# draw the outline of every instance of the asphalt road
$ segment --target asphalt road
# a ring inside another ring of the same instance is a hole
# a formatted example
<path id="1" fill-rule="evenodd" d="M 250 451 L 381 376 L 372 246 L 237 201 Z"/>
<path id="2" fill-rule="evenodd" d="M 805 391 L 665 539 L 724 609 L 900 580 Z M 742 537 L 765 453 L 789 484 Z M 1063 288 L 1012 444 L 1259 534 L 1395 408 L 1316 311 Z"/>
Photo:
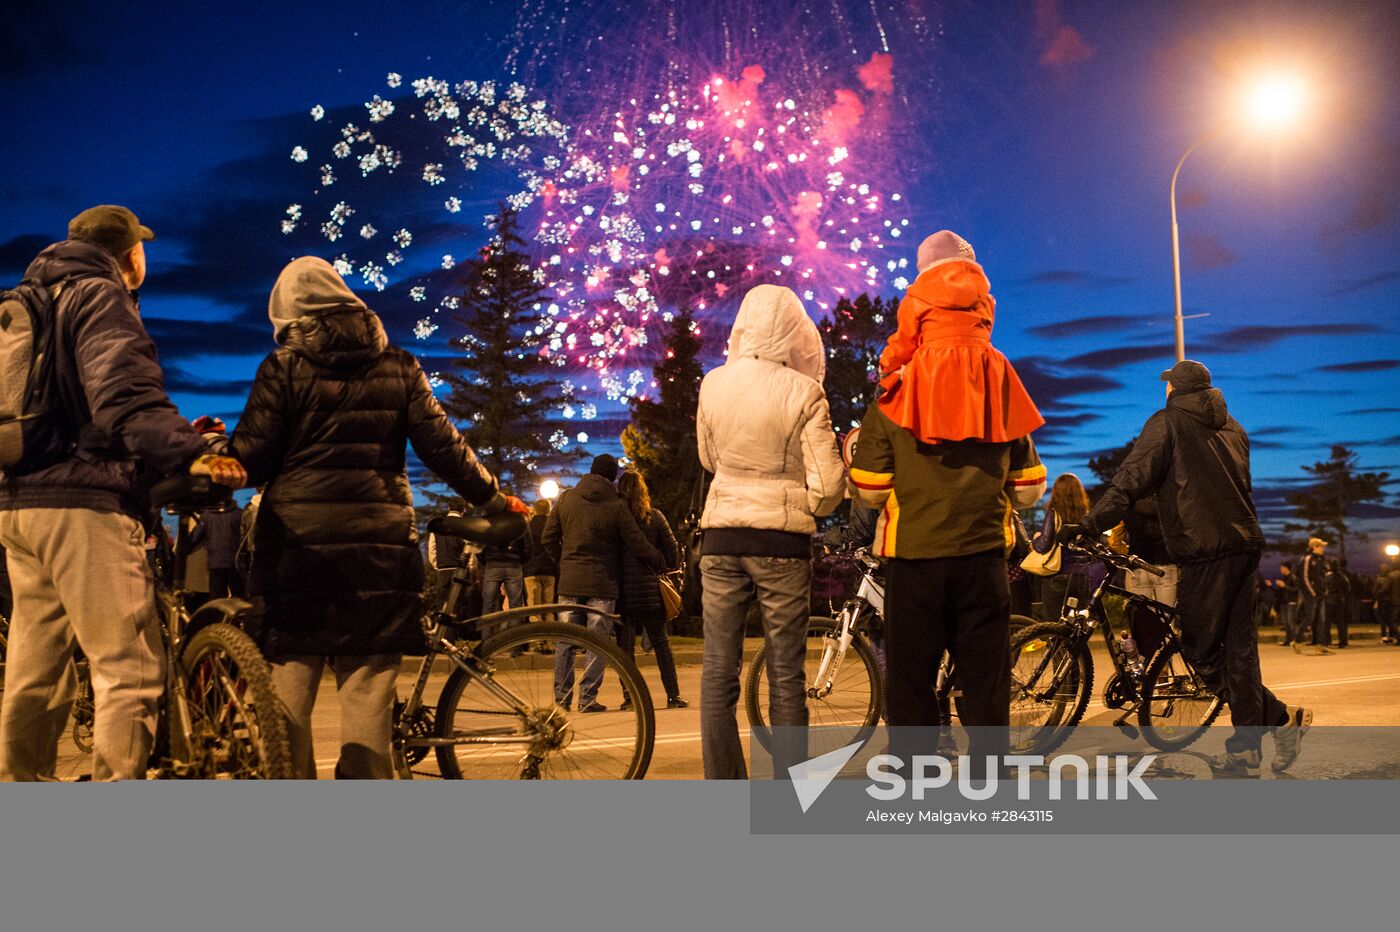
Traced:
<path id="1" fill-rule="evenodd" d="M 1287 704 L 1309 706 L 1314 712 L 1316 726 L 1400 725 L 1400 647 L 1380 645 L 1376 631 L 1363 629 L 1353 637 L 1353 647 L 1322 654 L 1311 648 L 1300 654 L 1278 644 L 1276 634 L 1267 631 L 1261 638 L 1260 651 L 1264 682 Z M 691 702 L 690 709 L 665 710 L 664 693 L 652 655 L 640 654 L 639 663 L 656 703 L 657 740 L 648 779 L 693 779 L 702 777 L 700 740 L 699 689 L 701 650 L 699 641 L 677 639 L 676 648 L 681 694 Z M 339 749 L 338 709 L 333 678 L 327 675 L 321 689 L 313 719 L 317 763 L 320 778 L 331 778 Z M 1096 641 L 1096 686 L 1084 724 L 1108 725 L 1119 714 L 1104 707 L 1100 698 L 1106 670 L 1112 670 L 1103 647 Z M 71 779 L 84 769 L 86 762 L 66 735 L 60 747 L 60 775 Z M 428 702 L 435 701 L 447 672 L 446 661 L 439 660 L 426 692 Z M 418 662 L 406 661 L 399 685 L 400 696 L 408 695 Z M 614 707 L 622 697 L 616 681 L 606 682 L 599 701 Z M 415 771 L 420 777 L 435 778 L 436 768 L 431 755 Z M 741 737 L 747 749 L 748 731 L 742 708 L 738 711 Z M 746 663 L 761 642 L 752 638 L 746 644 Z"/>
<path id="2" fill-rule="evenodd" d="M 1301 655 L 1277 644 L 1277 636 L 1270 631 L 1260 639 L 1261 664 L 1265 682 L 1285 703 L 1306 705 L 1314 711 L 1316 725 L 1400 725 L 1400 648 L 1381 645 L 1375 632 L 1363 629 L 1350 648 L 1323 655 L 1310 648 Z M 692 703 L 688 710 L 665 710 L 664 693 L 651 655 L 640 655 L 639 661 L 656 703 L 657 739 L 648 779 L 694 779 L 702 777 L 699 704 L 700 649 L 698 640 L 677 642 L 678 671 L 682 695 Z M 333 680 L 326 679 L 313 720 L 318 766 L 322 778 L 331 777 L 338 752 L 338 729 Z M 1100 641 L 1096 641 L 1096 687 L 1084 724 L 1108 725 L 1119 714 L 1104 707 L 1100 697 L 1106 670 L 1112 669 Z M 611 706 L 620 700 L 620 689 L 613 683 L 606 684 L 599 700 Z M 436 696 L 446 672 L 445 664 L 432 678 L 426 694 L 430 700 Z M 740 738 L 748 745 L 747 723 L 740 707 Z M 756 639 L 746 641 L 746 662 L 761 642 Z M 401 696 L 411 687 L 412 677 L 407 672 L 400 682 Z M 429 758 L 421 767 L 421 776 L 430 776 L 436 771 Z"/>

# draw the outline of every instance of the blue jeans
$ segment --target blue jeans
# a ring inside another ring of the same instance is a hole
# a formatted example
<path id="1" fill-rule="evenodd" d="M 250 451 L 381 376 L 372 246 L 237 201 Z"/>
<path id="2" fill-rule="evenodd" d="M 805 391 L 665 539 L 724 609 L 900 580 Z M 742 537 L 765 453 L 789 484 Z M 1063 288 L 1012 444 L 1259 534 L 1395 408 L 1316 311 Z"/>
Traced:
<path id="1" fill-rule="evenodd" d="M 502 592 L 503 587 L 511 609 L 525 607 L 524 580 L 523 573 L 520 565 L 511 563 L 486 563 L 483 568 L 483 614 L 489 614 L 503 609 Z"/>
<path id="2" fill-rule="evenodd" d="M 1279 605 L 1280 622 L 1284 632 L 1282 644 L 1287 645 L 1293 643 L 1302 643 L 1302 638 L 1299 623 L 1299 605 L 1295 603 L 1283 603 Z"/>
<path id="3" fill-rule="evenodd" d="M 556 647 L 554 674 L 555 700 L 562 706 L 569 706 L 574 690 L 574 661 L 577 648 L 571 644 L 561 643 Z M 583 709 L 595 703 L 604 676 L 604 662 L 602 658 L 586 651 L 587 659 L 585 669 L 579 685 L 579 709 Z M 611 637 L 613 624 L 611 620 L 594 615 L 585 615 L 579 612 L 560 612 L 560 619 L 566 623 L 580 624 L 605 637 Z M 616 600 L 562 595 L 558 601 L 584 605 L 611 614 L 615 611 Z"/>
<path id="4" fill-rule="evenodd" d="M 774 744 L 775 775 L 785 775 L 786 767 L 805 758 L 805 738 L 797 740 L 807 722 L 805 661 L 809 610 L 810 562 L 804 559 L 763 557 L 703 556 L 700 563 L 703 585 L 704 645 L 701 685 L 701 726 L 705 779 L 745 779 L 747 770 L 736 719 L 745 626 L 749 607 L 756 599 L 760 608 L 766 645 L 770 692 L 770 726 L 800 726 L 785 731 L 795 739 Z"/>

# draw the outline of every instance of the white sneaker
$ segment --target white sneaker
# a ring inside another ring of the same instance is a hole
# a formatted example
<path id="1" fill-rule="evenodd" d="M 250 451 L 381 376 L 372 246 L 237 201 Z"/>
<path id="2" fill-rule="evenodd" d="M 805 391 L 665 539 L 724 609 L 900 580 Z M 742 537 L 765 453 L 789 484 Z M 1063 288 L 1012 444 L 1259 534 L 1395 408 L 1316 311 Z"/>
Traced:
<path id="1" fill-rule="evenodd" d="M 1274 733 L 1276 748 L 1276 753 L 1271 765 L 1273 772 L 1283 772 L 1293 765 L 1299 753 L 1303 736 L 1311 727 L 1313 714 L 1311 710 L 1298 707 L 1287 707 L 1289 719 L 1287 723 L 1277 728 Z"/>

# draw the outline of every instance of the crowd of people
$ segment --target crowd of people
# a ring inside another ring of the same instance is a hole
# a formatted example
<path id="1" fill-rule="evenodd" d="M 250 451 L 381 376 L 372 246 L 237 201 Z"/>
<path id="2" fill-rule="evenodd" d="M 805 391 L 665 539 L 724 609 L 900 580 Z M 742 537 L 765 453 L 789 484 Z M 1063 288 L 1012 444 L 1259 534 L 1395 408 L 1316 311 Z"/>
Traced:
<path id="1" fill-rule="evenodd" d="M 917 269 L 880 362 L 879 396 L 868 407 L 852 462 L 843 463 L 822 385 L 827 350 L 797 294 L 768 283 L 746 293 L 730 331 L 725 361 L 703 377 L 697 414 L 698 457 L 711 479 L 699 523 L 704 642 L 700 700 L 703 769 L 706 778 L 737 779 L 748 774 L 736 718 L 744 638 L 752 609 L 762 618 L 779 764 L 805 755 L 805 668 L 813 533 L 847 497 L 888 574 L 884 626 L 892 748 L 906 760 L 934 741 L 941 714 L 931 690 L 945 649 L 959 665 L 961 723 L 979 728 L 968 751 L 975 769 L 997 765 L 1010 715 L 1009 621 L 1014 599 L 1007 558 L 1113 529 L 1120 543 L 1170 573 L 1130 579 L 1129 586 L 1180 608 L 1183 651 L 1229 705 L 1236 730 L 1217 766 L 1244 773 L 1259 767 L 1263 735 L 1274 735 L 1276 771 L 1292 765 L 1312 713 L 1279 702 L 1260 680 L 1256 589 L 1273 592 L 1292 643 L 1309 630 L 1317 644 L 1360 603 L 1352 577 L 1323 560 L 1323 541 L 1276 585 L 1257 586 L 1262 537 L 1251 500 L 1248 440 L 1202 363 L 1186 360 L 1162 374 L 1168 395 L 1095 505 L 1073 475 L 1055 481 L 1041 531 L 1030 541 L 1016 514 L 1042 499 L 1047 477 L 1031 434 L 1045 422 L 1009 360 L 991 344 L 996 300 L 970 243 L 944 230 L 919 245 Z M 143 491 L 154 477 L 194 471 L 225 485 L 260 489 L 248 510 L 205 514 L 192 530 L 211 597 L 244 593 L 264 604 L 260 643 L 286 711 L 297 776 L 315 778 L 310 722 L 323 676 L 332 673 L 341 711 L 338 778 L 390 778 L 391 715 L 402 656 L 421 652 L 425 566 L 405 464 L 408 447 L 455 495 L 454 514 L 528 511 L 481 463 L 439 404 L 416 358 L 391 344 L 380 320 L 323 259 L 300 257 L 281 270 L 267 304 L 273 349 L 259 367 L 246 405 L 231 436 L 213 419 L 185 420 L 166 396 L 154 346 L 136 310 L 152 233 L 126 208 L 105 205 L 84 211 L 28 268 L 23 311 L 58 336 L 48 360 L 55 389 L 19 418 L 0 419 L 0 534 L 15 592 L 0 732 L 0 780 L 50 778 L 72 684 L 64 669 L 81 644 L 96 688 L 95 778 L 140 778 L 152 743 L 161 679 L 149 541 Z M 449 536 L 429 539 L 426 565 L 441 578 L 471 570 L 484 614 L 557 600 L 608 613 L 565 618 L 617 637 L 629 652 L 643 633 L 654 649 L 669 708 L 685 708 L 669 643 L 662 578 L 679 566 L 678 542 L 639 474 L 602 454 L 574 487 L 529 509 L 528 531 L 508 545 L 477 549 Z M 589 657 L 579 678 L 571 649 L 560 646 L 554 657 L 555 702 L 583 714 L 608 711 L 598 700 L 603 664 Z M 1052 606 L 1095 580 L 1096 566 L 1070 559 L 1039 599 Z M 1399 567 L 1374 594 L 1393 638 Z"/>

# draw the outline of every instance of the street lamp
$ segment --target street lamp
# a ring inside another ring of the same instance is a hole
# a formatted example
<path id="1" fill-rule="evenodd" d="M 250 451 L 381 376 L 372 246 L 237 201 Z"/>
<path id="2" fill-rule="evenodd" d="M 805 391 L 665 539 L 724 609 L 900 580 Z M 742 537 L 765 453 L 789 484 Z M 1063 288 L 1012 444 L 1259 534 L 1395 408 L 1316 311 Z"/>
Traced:
<path id="1" fill-rule="evenodd" d="M 1384 552 L 1386 556 L 1391 558 L 1400 557 L 1400 545 L 1394 544 L 1389 544 L 1384 547 Z"/>
<path id="2" fill-rule="evenodd" d="M 1246 87 L 1240 102 L 1240 115 L 1245 123 L 1266 132 L 1280 132 L 1296 123 L 1307 102 L 1308 89 L 1301 77 L 1295 73 L 1276 72 L 1262 75 Z M 1174 317 L 1176 361 L 1185 360 L 1184 321 L 1182 309 L 1179 234 L 1176 199 L 1178 176 L 1187 158 L 1202 145 L 1224 134 L 1226 127 L 1218 127 L 1206 133 L 1189 146 L 1177 162 L 1171 179 L 1170 193 L 1175 311 Z"/>
<path id="3" fill-rule="evenodd" d="M 548 479 L 541 483 L 538 490 L 540 498 L 552 500 L 556 498 L 559 494 L 559 486 L 556 480 Z"/>

